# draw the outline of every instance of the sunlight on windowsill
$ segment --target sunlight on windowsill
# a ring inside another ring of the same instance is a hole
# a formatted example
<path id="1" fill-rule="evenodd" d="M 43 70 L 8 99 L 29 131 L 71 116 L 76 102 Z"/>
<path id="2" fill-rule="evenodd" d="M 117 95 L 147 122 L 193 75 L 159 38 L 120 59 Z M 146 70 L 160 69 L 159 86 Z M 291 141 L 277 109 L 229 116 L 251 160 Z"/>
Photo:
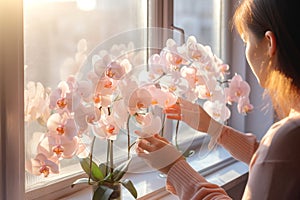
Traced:
<path id="1" fill-rule="evenodd" d="M 248 172 L 248 166 L 243 163 L 233 160 L 229 154 L 222 148 L 218 148 L 215 150 L 210 152 L 209 155 L 204 158 L 200 159 L 197 155 L 197 153 L 187 159 L 193 168 L 201 173 L 207 180 L 211 182 L 219 185 L 224 186 L 229 183 L 234 181 Z M 138 200 L 150 199 L 171 200 L 177 200 L 177 197 L 164 190 L 166 178 L 161 176 L 159 172 L 153 170 L 147 166 L 141 166 L 141 164 L 137 166 L 133 164 L 134 168 L 142 169 L 144 173 L 139 172 L 137 173 L 127 173 L 124 178 L 129 178 L 134 184 L 138 192 Z M 62 200 L 83 200 L 92 199 L 92 188 L 88 188 L 75 193 L 70 196 L 59 199 Z M 128 191 L 124 189 L 122 192 L 122 199 L 131 200 L 135 200 Z M 225 161 L 228 160 L 227 164 L 219 164 L 221 161 Z M 141 163 L 138 157 L 136 162 Z"/>

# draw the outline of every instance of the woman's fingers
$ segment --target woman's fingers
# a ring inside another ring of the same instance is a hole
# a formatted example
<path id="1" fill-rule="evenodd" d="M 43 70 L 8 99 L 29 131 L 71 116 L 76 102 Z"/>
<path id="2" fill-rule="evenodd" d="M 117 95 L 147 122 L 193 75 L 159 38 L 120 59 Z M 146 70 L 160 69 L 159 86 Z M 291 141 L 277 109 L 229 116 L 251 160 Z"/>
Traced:
<path id="1" fill-rule="evenodd" d="M 180 104 L 176 104 L 178 103 L 174 104 L 173 104 L 165 108 L 165 110 L 170 111 L 170 112 L 173 111 L 180 111 L 181 108 Z"/>
<path id="2" fill-rule="evenodd" d="M 138 156 L 144 159 L 147 164 L 152 167 L 159 170 L 164 173 L 167 174 L 169 170 L 176 161 L 180 159 L 183 159 L 182 154 L 172 145 L 170 143 L 167 139 L 157 134 L 153 135 L 153 136 L 145 138 L 141 138 L 137 141 L 137 145 L 136 150 Z"/>
<path id="3" fill-rule="evenodd" d="M 167 139 L 163 137 L 158 134 L 155 134 L 154 137 L 163 141 L 167 143 L 170 143 Z"/>
<path id="4" fill-rule="evenodd" d="M 135 149 L 138 156 L 143 157 L 145 153 L 143 149 L 138 146 L 137 145 L 136 149 Z"/>
<path id="5" fill-rule="evenodd" d="M 160 135 L 156 133 L 157 134 L 154 134 L 148 137 L 140 137 L 139 139 L 147 140 L 149 142 L 156 145 L 157 144 L 161 143 L 162 142 L 158 140 L 166 141 L 167 141 L 168 144 L 170 142 L 166 140 L 163 139 L 165 138 L 161 137 L 156 137 L 156 136 Z M 143 135 L 141 131 L 137 130 L 134 132 L 138 135 Z"/>
<path id="6" fill-rule="evenodd" d="M 160 148 L 158 146 L 153 143 L 152 143 L 147 140 L 143 138 L 144 139 L 139 139 L 138 144 L 137 144 L 139 148 L 140 148 L 148 152 L 152 152 L 157 150 L 158 149 Z"/>
<path id="7" fill-rule="evenodd" d="M 181 115 L 181 110 L 180 105 L 176 104 L 172 105 L 164 109 L 164 113 L 166 113 L 166 115 L 167 119 L 177 120 L 181 120 L 182 116 Z"/>
<path id="8" fill-rule="evenodd" d="M 170 142 L 166 139 L 162 137 L 157 134 L 154 135 L 150 137 L 143 138 L 139 138 L 137 142 L 137 148 L 138 152 L 142 152 L 146 151 L 149 152 L 153 152 L 158 150 L 166 145 L 170 144 L 168 143 Z"/>

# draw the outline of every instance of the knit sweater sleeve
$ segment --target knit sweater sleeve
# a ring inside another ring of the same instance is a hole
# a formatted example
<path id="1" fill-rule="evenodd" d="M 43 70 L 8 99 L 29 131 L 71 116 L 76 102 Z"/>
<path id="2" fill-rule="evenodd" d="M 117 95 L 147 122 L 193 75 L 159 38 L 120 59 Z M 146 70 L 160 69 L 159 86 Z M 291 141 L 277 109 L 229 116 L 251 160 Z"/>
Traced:
<path id="1" fill-rule="evenodd" d="M 214 199 L 231 199 L 222 188 L 217 185 L 207 182 L 205 178 L 203 177 L 188 164 L 185 160 L 181 160 L 175 164 L 170 170 L 168 174 L 167 179 L 166 189 L 172 193 L 177 195 L 180 199 L 185 200 L 196 200 L 201 199 L 205 200 Z"/>
<path id="2" fill-rule="evenodd" d="M 259 143 L 255 135 L 249 133 L 245 134 L 238 131 L 230 127 L 226 126 L 224 126 L 224 127 L 221 134 L 218 139 L 218 143 L 222 146 L 229 152 L 230 152 L 233 157 L 247 164 L 249 164 L 253 155 L 257 149 L 259 145 Z"/>
<path id="3" fill-rule="evenodd" d="M 171 169 L 169 170 L 167 178 L 166 189 L 172 193 L 177 195 L 181 199 L 185 200 L 187 199 L 192 200 L 201 199 L 205 200 L 210 199 L 231 199 L 222 188 L 215 184 L 210 183 L 189 165 L 185 160 L 181 160 L 173 165 Z M 218 139 L 218 143 L 230 152 L 235 158 L 248 164 L 249 164 L 252 157 L 258 147 L 259 144 L 254 134 L 245 134 L 231 128 L 225 125 Z"/>

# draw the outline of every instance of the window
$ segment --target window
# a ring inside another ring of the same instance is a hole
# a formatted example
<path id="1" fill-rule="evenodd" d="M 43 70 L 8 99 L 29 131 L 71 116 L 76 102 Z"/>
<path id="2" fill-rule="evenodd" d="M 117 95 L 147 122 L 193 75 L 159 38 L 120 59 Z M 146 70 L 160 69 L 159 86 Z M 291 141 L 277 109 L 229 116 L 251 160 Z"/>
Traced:
<path id="1" fill-rule="evenodd" d="M 149 26 L 160 26 L 166 28 L 174 27 L 183 29 L 186 35 L 195 35 L 200 42 L 211 45 L 214 52 L 232 66 L 232 71 L 242 74 L 249 82 L 253 83 L 252 98 L 258 105 L 260 101 L 254 98 L 262 93 L 262 89 L 257 85 L 253 76 L 247 67 L 243 53 L 243 44 L 234 34 L 232 39 L 227 33 L 229 27 L 224 27 L 230 15 L 229 13 L 235 2 L 203 0 L 169 1 L 153 1 L 125 0 L 121 1 L 91 0 L 44 0 L 40 1 L 30 0 L 13 0 L 6 2 L 1 2 L 1 31 L 0 40 L 1 50 L 0 54 L 1 66 L 0 108 L 1 114 L 0 144 L 1 150 L 0 158 L 6 165 L 1 165 L 1 174 L 0 193 L 2 199 L 24 199 L 24 195 L 27 191 L 26 198 L 31 199 L 39 198 L 46 195 L 50 199 L 60 198 L 72 181 L 70 177 L 80 175 L 80 168 L 76 160 L 71 160 L 64 164 L 65 171 L 71 166 L 73 174 L 64 173 L 63 177 L 54 176 L 52 180 L 55 184 L 48 185 L 49 181 L 42 178 L 29 175 L 24 173 L 24 149 L 26 156 L 30 156 L 34 147 L 29 144 L 32 127 L 24 127 L 24 117 L 23 90 L 28 80 L 42 82 L 44 86 L 54 87 L 64 74 L 58 69 L 73 62 L 77 51 L 78 42 L 85 40 L 88 48 L 87 52 L 111 36 L 137 28 Z M 267 128 L 272 121 L 272 114 L 261 116 L 259 107 L 257 111 L 244 118 L 233 112 L 233 117 L 230 122 L 231 125 L 243 131 L 252 132 L 260 134 Z M 185 137 L 180 140 L 182 146 L 187 144 L 192 150 L 199 146 L 198 139 L 192 144 Z M 208 166 L 198 166 L 200 162 L 190 161 L 200 171 Z M 219 162 L 230 157 L 227 153 L 215 160 Z M 23 65 L 27 66 L 25 76 L 23 72 Z M 267 123 L 256 123 L 262 119 Z M 190 137 L 194 141 L 194 132 Z M 220 156 L 215 153 L 211 156 Z M 62 183 L 57 182 L 58 178 Z"/>
<path id="2" fill-rule="evenodd" d="M 131 30 L 147 26 L 147 6 L 146 1 L 134 1 L 130 0 L 120 1 L 115 0 L 111 1 L 95 0 L 44 0 L 40 1 L 30 0 L 24 0 L 24 42 L 25 82 L 26 92 L 30 92 L 30 86 L 35 87 L 39 82 L 46 91 L 48 87 L 54 90 L 61 80 L 67 80 L 67 74 L 84 73 L 83 69 L 79 69 L 83 64 L 84 60 L 95 47 L 105 45 L 107 39 L 115 37 L 116 42 L 121 42 L 115 45 L 128 45 L 130 39 L 122 41 L 117 39 L 118 34 L 125 34 Z M 39 195 L 38 189 L 42 188 L 46 185 L 52 185 L 60 180 L 72 177 L 81 173 L 81 168 L 77 158 L 63 159 L 60 163 L 61 172 L 57 175 L 52 175 L 47 178 L 40 176 L 35 176 L 26 172 L 26 190 L 28 198 L 37 198 Z M 36 117 L 25 112 L 25 160 L 33 158 L 36 154 L 36 148 L 41 136 L 45 133 L 46 129 L 35 121 L 31 122 L 30 117 Z M 95 152 L 105 152 L 105 142 L 97 141 L 95 147 L 99 147 Z M 108 43 L 104 48 L 110 49 L 109 45 L 113 45 L 113 43 Z"/>

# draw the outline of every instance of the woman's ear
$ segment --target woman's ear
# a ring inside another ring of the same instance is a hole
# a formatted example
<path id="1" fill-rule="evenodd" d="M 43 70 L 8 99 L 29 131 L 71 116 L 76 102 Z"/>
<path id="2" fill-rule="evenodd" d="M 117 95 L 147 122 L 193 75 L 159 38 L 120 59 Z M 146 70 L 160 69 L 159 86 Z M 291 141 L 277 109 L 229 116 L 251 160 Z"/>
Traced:
<path id="1" fill-rule="evenodd" d="M 266 31 L 265 36 L 266 40 L 267 38 L 268 44 L 268 54 L 271 58 L 276 52 L 276 50 L 277 46 L 275 34 L 271 31 Z"/>

